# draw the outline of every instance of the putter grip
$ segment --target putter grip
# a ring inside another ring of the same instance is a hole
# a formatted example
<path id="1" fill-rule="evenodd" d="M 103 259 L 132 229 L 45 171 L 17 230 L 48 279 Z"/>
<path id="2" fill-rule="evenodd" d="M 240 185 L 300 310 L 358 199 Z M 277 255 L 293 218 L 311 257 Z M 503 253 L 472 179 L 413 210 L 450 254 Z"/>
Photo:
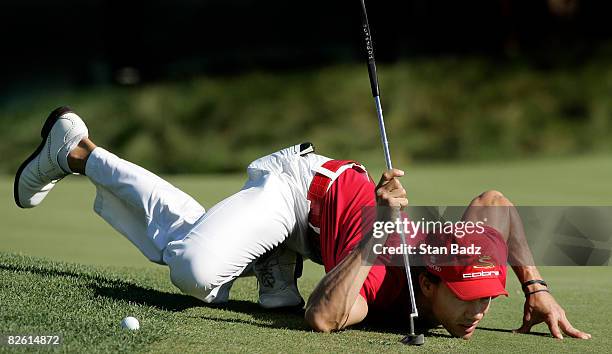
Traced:
<path id="1" fill-rule="evenodd" d="M 374 46 L 368 19 L 364 0 L 361 0 L 362 10 L 362 33 L 364 37 L 364 41 L 366 53 L 368 60 L 368 68 L 371 87 L 373 97 L 379 97 L 380 95 L 375 59 Z"/>
<path id="2" fill-rule="evenodd" d="M 373 97 L 378 97 L 380 96 L 380 92 L 378 83 L 377 72 L 376 66 L 373 60 L 368 64 L 368 69 L 369 73 L 371 88 Z"/>

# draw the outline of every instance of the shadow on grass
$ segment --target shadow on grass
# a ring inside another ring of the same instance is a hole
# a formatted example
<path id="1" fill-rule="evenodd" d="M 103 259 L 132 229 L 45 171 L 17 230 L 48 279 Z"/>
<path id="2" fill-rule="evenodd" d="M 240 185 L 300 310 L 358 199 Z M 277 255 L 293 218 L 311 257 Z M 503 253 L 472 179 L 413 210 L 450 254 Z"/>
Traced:
<path id="1" fill-rule="evenodd" d="M 90 281 L 122 284 L 120 283 L 128 284 L 119 280 L 106 278 L 100 275 L 88 274 L 81 271 L 60 269 L 54 268 L 52 264 L 48 264 L 49 267 L 44 267 L 44 262 L 43 265 L 19 264 L 0 264 L 0 270 L 5 270 L 15 272 L 22 272 L 35 274 L 44 276 L 70 277 Z"/>
<path id="2" fill-rule="evenodd" d="M 244 314 L 251 316 L 253 320 L 244 319 L 216 317 L 210 314 L 200 315 L 194 315 L 198 318 L 208 320 L 251 325 L 263 328 L 278 329 L 286 329 L 296 331 L 308 332 L 312 331 L 306 323 L 304 319 L 304 310 L 301 308 L 290 308 L 274 310 L 267 310 L 262 308 L 254 302 L 242 300 L 230 300 L 227 304 L 214 306 L 214 308 L 224 309 L 226 311 Z"/>
<path id="3" fill-rule="evenodd" d="M 304 320 L 304 310 L 300 308 L 276 310 L 265 310 L 252 301 L 240 300 L 230 300 L 227 304 L 217 305 L 209 305 L 193 297 L 181 294 L 165 292 L 141 286 L 137 284 L 117 279 L 111 279 L 100 274 L 91 274 L 75 269 L 60 269 L 57 265 L 42 262 L 35 264 L 0 264 L 0 269 L 15 272 L 26 272 L 43 276 L 68 277 L 76 278 L 85 281 L 84 286 L 91 288 L 96 296 L 148 306 L 165 311 L 180 312 L 190 308 L 203 307 L 222 310 L 244 314 L 252 316 L 253 320 L 218 317 L 210 314 L 194 316 L 206 320 L 246 324 L 264 328 L 281 329 L 309 332 L 311 330 Z M 400 335 L 406 335 L 408 327 L 404 326 L 386 324 L 376 321 L 367 321 L 362 324 L 351 327 L 352 330 L 381 333 L 388 333 Z M 426 336 L 444 338 L 454 338 L 448 334 L 426 331 Z M 511 330 L 479 327 L 480 330 L 512 333 Z M 530 335 L 549 336 L 547 333 L 531 333 Z"/>
<path id="4" fill-rule="evenodd" d="M 389 333 L 404 336 L 408 334 L 410 330 L 408 321 L 405 321 L 397 320 L 389 322 L 384 322 L 379 319 L 374 321 L 365 319 L 367 320 L 362 323 L 351 327 L 353 329 L 370 332 L 381 333 Z M 417 322 L 415 330 L 416 334 L 423 334 L 427 337 L 447 338 L 451 339 L 455 338 L 445 331 L 442 326 L 437 326 L 430 328 L 425 328 Z M 444 331 L 443 333 L 435 332 L 436 330 L 440 330 Z"/>
<path id="5" fill-rule="evenodd" d="M 194 315 L 193 317 L 209 320 L 253 325 L 266 328 L 285 329 L 304 331 L 310 331 L 304 320 L 304 310 L 300 308 L 291 308 L 275 310 L 267 310 L 262 308 L 257 304 L 251 301 L 239 300 L 231 300 L 224 304 L 210 305 L 190 296 L 179 294 L 168 293 L 146 288 L 133 284 L 114 284 L 90 284 L 96 295 L 137 304 L 155 307 L 160 310 L 178 312 L 195 307 L 204 307 L 212 309 L 220 309 L 231 312 L 246 314 L 253 317 L 253 321 L 233 318 L 215 317 L 214 314 Z"/>
<path id="6" fill-rule="evenodd" d="M 149 288 L 130 282 L 117 279 L 112 279 L 102 274 L 94 274 L 78 269 L 70 269 L 70 264 L 63 268 L 59 265 L 43 261 L 33 264 L 20 262 L 12 263 L 9 259 L 9 263 L 0 263 L 0 270 L 29 273 L 47 277 L 68 277 L 83 280 L 83 285 L 93 290 L 94 295 L 120 301 L 153 307 L 163 311 L 180 312 L 190 308 L 203 307 L 247 314 L 253 317 L 254 321 L 216 317 L 208 315 L 201 318 L 217 321 L 241 322 L 262 327 L 291 329 L 305 331 L 310 330 L 303 319 L 304 310 L 301 308 L 277 310 L 265 310 L 254 302 L 241 300 L 230 300 L 227 304 L 215 305 L 210 305 L 190 296 L 176 293 L 171 293 Z M 36 261 L 33 259 L 27 261 Z"/>
<path id="7" fill-rule="evenodd" d="M 495 332 L 500 332 L 513 334 L 520 335 L 529 335 L 547 337 L 551 337 L 551 335 L 547 333 L 539 332 L 532 332 L 524 334 L 519 333 L 515 333 L 513 330 L 505 329 L 492 328 L 482 327 L 478 327 L 478 330 L 490 331 Z"/>
<path id="8" fill-rule="evenodd" d="M 207 305 L 202 302 L 192 297 L 185 295 L 173 293 L 168 293 L 148 288 L 132 283 L 116 279 L 111 279 L 102 275 L 96 274 L 90 274 L 77 270 L 57 269 L 55 265 L 42 263 L 37 265 L 23 264 L 0 264 L 0 270 L 4 270 L 16 272 L 25 272 L 43 276 L 66 277 L 75 278 L 86 282 L 85 286 L 92 288 L 97 295 L 130 302 L 152 306 L 162 310 L 177 311 L 181 311 L 189 308 Z"/>
<path id="9" fill-rule="evenodd" d="M 181 294 L 164 292 L 157 290 L 143 287 L 135 284 L 127 283 L 123 283 L 119 284 L 115 283 L 94 283 L 87 285 L 94 291 L 97 296 L 106 297 L 111 299 L 153 307 L 165 311 L 178 312 L 195 307 L 203 307 L 208 305 L 193 297 Z"/>

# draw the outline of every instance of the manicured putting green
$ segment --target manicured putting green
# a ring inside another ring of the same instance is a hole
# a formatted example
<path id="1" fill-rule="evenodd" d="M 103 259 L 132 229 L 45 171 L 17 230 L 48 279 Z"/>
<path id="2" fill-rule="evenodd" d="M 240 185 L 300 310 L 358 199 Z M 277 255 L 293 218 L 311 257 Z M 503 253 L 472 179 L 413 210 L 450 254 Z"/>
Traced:
<path id="1" fill-rule="evenodd" d="M 40 207 L 32 210 L 18 210 L 12 202 L 12 179 L 8 176 L 0 178 L 0 194 L 3 231 L 0 246 L 0 334 L 62 334 L 64 341 L 60 350 L 79 352 L 170 352 L 371 352 L 412 350 L 398 343 L 403 332 L 364 326 L 333 334 L 312 333 L 306 326 L 300 314 L 262 311 L 256 304 L 257 287 L 255 278 L 239 279 L 232 290 L 230 303 L 222 308 L 208 307 L 180 293 L 170 282 L 165 267 L 148 263 L 138 251 L 94 214 L 91 206 L 95 189 L 83 178 L 67 177 Z M 553 160 L 538 160 L 500 164 L 403 166 L 407 173 L 404 182 L 413 205 L 465 204 L 476 194 L 488 189 L 499 189 L 519 205 L 612 205 L 612 158 L 599 156 Z M 536 335 L 514 335 L 509 330 L 520 326 L 523 298 L 513 276 L 509 277 L 509 298 L 495 299 L 491 311 L 471 341 L 449 339 L 444 330 L 435 330 L 428 336 L 424 350 L 443 352 L 527 351 L 548 352 L 600 352 L 612 347 L 608 328 L 612 273 L 610 267 L 586 268 L 551 267 L 541 270 L 575 327 L 593 334 L 592 341 L 552 340 L 544 326 L 535 327 Z M 208 207 L 241 186 L 243 176 L 174 177 L 169 179 Z M 323 274 L 321 267 L 308 262 L 299 286 L 306 297 Z M 120 330 L 120 320 L 129 315 L 140 319 L 141 331 L 131 332 Z M 371 175 L 378 176 L 377 166 L 370 165 Z M 0 352 L 10 350 L 0 346 Z"/>

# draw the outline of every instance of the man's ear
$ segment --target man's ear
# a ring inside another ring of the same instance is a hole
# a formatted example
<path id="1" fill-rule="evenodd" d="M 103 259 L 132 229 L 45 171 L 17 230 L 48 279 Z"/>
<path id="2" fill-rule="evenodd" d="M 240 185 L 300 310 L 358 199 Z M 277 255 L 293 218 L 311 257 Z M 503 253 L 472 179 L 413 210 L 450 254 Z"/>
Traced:
<path id="1" fill-rule="evenodd" d="M 419 282 L 420 288 L 424 296 L 429 299 L 433 298 L 434 295 L 437 288 L 437 284 L 432 283 L 428 277 L 423 273 L 423 272 L 419 274 Z"/>

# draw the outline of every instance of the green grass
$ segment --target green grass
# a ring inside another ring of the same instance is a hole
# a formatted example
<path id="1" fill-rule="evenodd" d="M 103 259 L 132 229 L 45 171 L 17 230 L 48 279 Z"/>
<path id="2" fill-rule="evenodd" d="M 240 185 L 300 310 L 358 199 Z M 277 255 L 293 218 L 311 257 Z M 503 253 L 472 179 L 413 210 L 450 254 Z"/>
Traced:
<path id="1" fill-rule="evenodd" d="M 256 304 L 256 283 L 254 278 L 239 279 L 232 290 L 231 301 L 224 307 L 212 308 L 178 292 L 167 280 L 167 272 L 162 267 L 146 268 L 96 267 L 46 261 L 36 258 L 0 253 L 0 263 L 2 323 L 0 329 L 1 333 L 47 333 L 62 334 L 65 342 L 61 349 L 67 351 L 91 352 L 95 351 L 158 352 L 370 352 L 411 350 L 398 343 L 402 332 L 366 327 L 361 327 L 334 334 L 313 333 L 306 326 L 300 314 L 262 311 Z M 556 289 L 555 294 L 564 305 L 575 326 L 590 331 L 594 337 L 591 341 L 566 340 L 559 341 L 540 335 L 547 331 L 541 326 L 534 328 L 539 335 L 516 335 L 506 332 L 520 324 L 522 297 L 516 284 L 510 284 L 511 298 L 495 300 L 490 315 L 483 320 L 481 328 L 470 342 L 448 338 L 443 330 L 434 330 L 427 339 L 426 350 L 440 352 L 525 351 L 535 348 L 540 352 L 565 351 L 570 352 L 599 351 L 612 345 L 608 336 L 607 311 L 595 311 L 609 306 L 608 294 L 612 283 L 609 268 L 576 269 L 546 269 L 543 274 Z M 319 270 L 310 265 L 300 283 L 303 294 L 309 294 L 320 275 Z M 134 333 L 122 332 L 118 323 L 127 314 L 141 319 L 141 330 Z"/>
<path id="2" fill-rule="evenodd" d="M 0 246 L 0 334 L 19 333 L 62 333 L 65 342 L 59 350 L 74 352 L 167 352 L 171 351 L 194 352 L 357 352 L 404 351 L 413 349 L 398 344 L 401 332 L 369 327 L 361 327 L 334 334 L 319 334 L 310 331 L 299 314 L 261 311 L 256 304 L 256 280 L 252 278 L 239 279 L 232 290 L 230 304 L 219 308 L 208 307 L 180 293 L 170 284 L 167 268 L 149 263 L 124 239 L 91 212 L 94 189 L 84 178 L 70 177 L 61 183 L 40 207 L 26 211 L 17 209 L 12 202 L 12 180 L 3 176 L 0 180 L 0 208 L 3 230 Z M 604 155 L 575 158 L 535 160 L 497 164 L 404 166 L 408 173 L 404 181 L 414 205 L 441 204 L 464 204 L 477 193 L 492 188 L 504 191 L 515 203 L 523 205 L 557 205 L 561 204 L 608 205 L 612 200 L 612 158 Z M 611 347 L 608 323 L 612 277 L 612 269 L 608 267 L 570 268 L 552 267 L 541 270 L 575 326 L 594 335 L 591 341 L 568 340 L 558 341 L 539 335 L 516 335 L 506 332 L 520 325 L 523 298 L 513 276 L 509 278 L 510 297 L 496 300 L 491 311 L 471 341 L 464 341 L 447 338 L 444 330 L 436 330 L 427 339 L 425 350 L 439 352 L 531 351 L 544 352 L 601 352 Z M 169 179 L 208 207 L 241 186 L 243 176 L 234 175 L 175 177 Z M 300 284 L 301 293 L 307 297 L 322 274 L 321 267 L 308 263 Z M 141 330 L 134 333 L 119 330 L 119 321 L 129 314 L 141 320 Z M 377 166 L 370 165 L 372 174 L 378 175 Z M 548 333 L 541 324 L 534 331 Z M 0 352 L 11 350 L 0 346 Z"/>

